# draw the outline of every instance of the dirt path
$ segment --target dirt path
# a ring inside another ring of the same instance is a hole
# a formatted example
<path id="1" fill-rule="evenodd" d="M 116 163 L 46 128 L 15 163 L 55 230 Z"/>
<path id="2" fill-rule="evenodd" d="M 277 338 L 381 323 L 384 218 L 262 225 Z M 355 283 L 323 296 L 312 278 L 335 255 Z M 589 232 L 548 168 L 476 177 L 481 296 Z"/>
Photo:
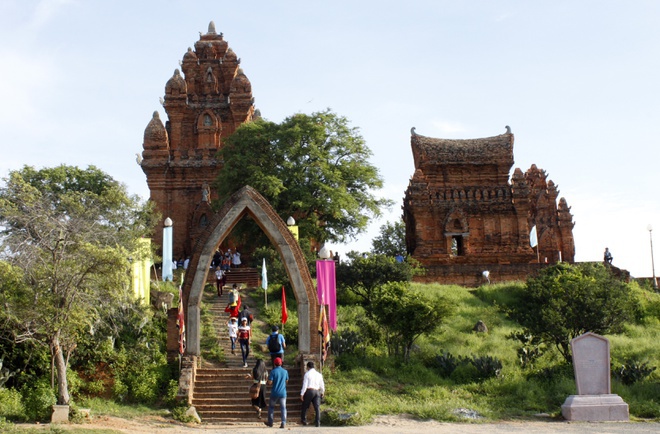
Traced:
<path id="1" fill-rule="evenodd" d="M 566 434 L 656 434 L 660 432 L 660 422 L 611 422 L 593 423 L 554 421 L 520 421 L 479 424 L 469 423 L 445 423 L 434 421 L 421 421 L 402 416 L 379 416 L 371 425 L 352 427 L 323 427 L 319 428 L 293 425 L 286 428 L 285 432 L 307 434 L 334 432 L 338 433 L 401 434 L 437 433 L 444 434 L 464 433 L 469 434 L 502 434 L 506 433 L 535 434 L 559 433 Z M 159 417 L 148 417 L 132 420 L 101 416 L 84 425 L 62 425 L 65 431 L 81 428 L 88 428 L 113 430 L 118 433 L 137 434 L 209 434 L 242 433 L 249 434 L 280 431 L 257 424 L 232 426 L 204 425 L 184 425 Z M 25 424 L 21 427 L 41 427 L 46 429 L 49 425 L 29 425 Z"/>

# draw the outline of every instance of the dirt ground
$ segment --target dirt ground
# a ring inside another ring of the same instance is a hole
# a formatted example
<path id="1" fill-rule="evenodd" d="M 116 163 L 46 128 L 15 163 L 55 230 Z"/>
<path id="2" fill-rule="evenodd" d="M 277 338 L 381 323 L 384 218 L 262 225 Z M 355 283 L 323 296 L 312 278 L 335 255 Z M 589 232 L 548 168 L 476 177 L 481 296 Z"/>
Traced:
<path id="1" fill-rule="evenodd" d="M 332 432 L 336 433 L 399 434 L 419 434 L 423 432 L 429 433 L 452 434 L 456 433 L 477 434 L 529 433 L 534 434 L 556 433 L 579 434 L 660 434 L 660 422 L 606 422 L 598 423 L 551 421 L 519 421 L 492 423 L 445 423 L 434 421 L 422 421 L 403 416 L 378 416 L 372 424 L 354 427 L 316 427 L 292 425 L 286 427 L 285 432 L 307 434 Z M 262 424 L 225 426 L 211 425 L 184 425 L 159 417 L 148 417 L 132 420 L 104 416 L 100 416 L 83 425 L 65 425 L 61 427 L 65 430 L 80 428 L 109 429 L 119 433 L 136 434 L 209 434 L 243 433 L 248 434 L 280 431 L 275 428 L 268 428 Z M 21 425 L 33 428 L 37 425 Z M 280 427 L 277 420 L 275 427 Z M 48 424 L 41 427 L 47 428 Z"/>

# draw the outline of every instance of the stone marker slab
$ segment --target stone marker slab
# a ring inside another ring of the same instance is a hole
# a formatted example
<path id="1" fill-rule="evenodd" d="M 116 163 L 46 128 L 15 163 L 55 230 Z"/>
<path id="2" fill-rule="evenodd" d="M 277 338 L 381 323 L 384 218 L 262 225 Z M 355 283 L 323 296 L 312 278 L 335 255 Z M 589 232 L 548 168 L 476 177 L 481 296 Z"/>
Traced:
<path id="1" fill-rule="evenodd" d="M 561 407 L 563 416 L 566 420 L 583 421 L 629 421 L 629 407 L 617 394 L 611 394 L 610 351 L 609 341 L 605 338 L 594 333 L 588 332 L 572 340 L 571 346 L 574 370 L 578 394 L 569 396 Z"/>
<path id="2" fill-rule="evenodd" d="M 581 395 L 590 395 L 611 394 L 610 353 L 609 341 L 604 337 L 588 332 L 576 338 L 571 341 L 571 346 L 574 370 L 578 394 Z"/>

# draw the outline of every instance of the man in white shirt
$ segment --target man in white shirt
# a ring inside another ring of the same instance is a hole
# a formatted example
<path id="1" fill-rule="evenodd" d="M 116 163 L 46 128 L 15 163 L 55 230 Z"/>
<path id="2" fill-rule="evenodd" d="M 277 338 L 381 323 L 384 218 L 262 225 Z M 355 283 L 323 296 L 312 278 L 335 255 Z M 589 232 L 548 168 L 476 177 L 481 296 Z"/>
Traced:
<path id="1" fill-rule="evenodd" d="M 310 404 L 313 404 L 315 412 L 315 426 L 320 428 L 320 407 L 321 399 L 324 395 L 325 389 L 323 377 L 321 373 L 315 370 L 315 365 L 313 361 L 309 361 L 306 365 L 308 369 L 303 378 L 303 383 L 300 394 L 300 398 L 302 402 L 301 423 L 307 425 L 306 417 Z"/>

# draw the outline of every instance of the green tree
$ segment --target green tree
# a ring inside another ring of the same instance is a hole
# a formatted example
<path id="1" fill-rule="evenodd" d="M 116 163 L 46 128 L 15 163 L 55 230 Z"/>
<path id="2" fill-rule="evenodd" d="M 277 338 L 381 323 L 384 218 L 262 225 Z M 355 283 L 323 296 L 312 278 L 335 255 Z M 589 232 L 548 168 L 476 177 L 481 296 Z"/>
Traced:
<path id="1" fill-rule="evenodd" d="M 509 308 L 509 315 L 525 328 L 525 333 L 538 337 L 545 343 L 555 346 L 567 362 L 571 363 L 570 340 L 589 331 L 598 334 L 617 333 L 621 332 L 624 324 L 633 320 L 639 309 L 637 301 L 627 284 L 613 276 L 608 269 L 601 264 L 589 264 L 571 265 L 564 262 L 542 270 L 538 276 L 528 279 L 524 290 L 519 293 L 515 304 Z"/>
<path id="2" fill-rule="evenodd" d="M 405 233 L 405 226 L 402 220 L 398 220 L 393 223 L 388 222 L 380 227 L 380 234 L 372 240 L 372 253 L 379 254 L 390 256 L 395 256 L 398 254 L 405 256 L 406 252 Z"/>
<path id="3" fill-rule="evenodd" d="M 381 207 L 391 205 L 389 200 L 376 198 L 371 191 L 381 188 L 383 183 L 376 167 L 368 163 L 371 152 L 355 128 L 349 127 L 347 119 L 327 110 L 309 115 L 295 114 L 278 124 L 261 119 L 242 125 L 225 142 L 218 155 L 224 165 L 215 184 L 221 204 L 232 194 L 245 185 L 250 185 L 262 194 L 285 221 L 290 215 L 295 218 L 300 229 L 301 236 L 318 241 L 342 242 L 364 232 L 371 218 L 381 215 Z"/>
<path id="4" fill-rule="evenodd" d="M 413 276 L 420 271 L 412 262 L 399 263 L 393 257 L 379 254 L 371 254 L 363 255 L 351 250 L 347 255 L 347 260 L 342 261 L 336 268 L 336 279 L 338 287 L 338 297 L 347 298 L 347 293 L 354 295 L 365 306 L 371 304 L 379 287 L 389 282 L 410 282 Z"/>
<path id="5" fill-rule="evenodd" d="M 405 282 L 393 282 L 380 286 L 377 290 L 373 302 L 367 309 L 384 331 L 389 353 L 392 356 L 403 355 L 405 362 L 409 361 L 411 349 L 416 339 L 422 335 L 434 332 L 451 313 L 451 308 L 449 302 L 442 298 L 430 298 L 418 291 L 414 290 Z"/>
<path id="6" fill-rule="evenodd" d="M 13 291 L 1 291 L 0 296 L 2 322 L 12 324 L 13 338 L 16 343 L 31 341 L 50 347 L 58 382 L 58 404 L 68 404 L 70 399 L 66 372 L 69 357 L 76 347 L 79 336 L 90 328 L 105 306 L 125 295 L 129 287 L 129 257 L 136 255 L 138 238 L 151 232 L 153 219 L 146 205 L 140 203 L 137 197 L 128 195 L 124 186 L 93 166 L 83 169 L 64 165 L 54 168 L 36 170 L 27 166 L 17 171 L 11 171 L 0 191 L 1 259 L 20 271 L 21 284 Z"/>

